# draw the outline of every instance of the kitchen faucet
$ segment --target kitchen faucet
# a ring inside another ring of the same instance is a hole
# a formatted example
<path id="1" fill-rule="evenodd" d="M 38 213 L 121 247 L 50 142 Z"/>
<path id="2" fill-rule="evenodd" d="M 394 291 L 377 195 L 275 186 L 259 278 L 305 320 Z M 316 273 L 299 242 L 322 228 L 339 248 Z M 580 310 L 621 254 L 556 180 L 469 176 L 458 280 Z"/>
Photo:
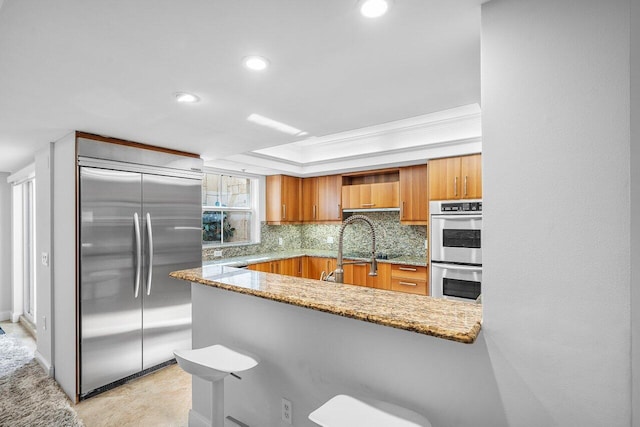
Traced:
<path id="1" fill-rule="evenodd" d="M 375 252 L 376 248 L 376 239 L 373 224 L 369 218 L 363 215 L 352 215 L 345 220 L 341 226 L 339 233 L 337 267 L 334 273 L 334 281 L 337 283 L 344 283 L 344 274 L 343 265 L 369 263 L 370 265 L 370 269 L 369 276 L 377 276 L 377 264 Z M 371 232 L 372 240 L 371 261 L 367 262 L 360 261 L 343 263 L 343 237 L 346 226 L 358 220 L 363 221 L 369 225 Z"/>

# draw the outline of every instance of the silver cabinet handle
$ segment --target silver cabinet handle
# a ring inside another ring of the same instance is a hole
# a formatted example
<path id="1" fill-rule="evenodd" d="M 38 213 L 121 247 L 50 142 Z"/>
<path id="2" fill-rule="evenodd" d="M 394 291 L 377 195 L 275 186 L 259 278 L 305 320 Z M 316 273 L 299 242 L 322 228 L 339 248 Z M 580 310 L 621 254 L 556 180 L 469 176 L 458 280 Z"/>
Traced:
<path id="1" fill-rule="evenodd" d="M 466 175 L 464 178 L 463 190 L 464 196 L 467 196 L 467 182 L 468 178 Z"/>
<path id="2" fill-rule="evenodd" d="M 405 201 L 402 201 L 401 210 L 401 218 L 405 218 Z"/>
<path id="3" fill-rule="evenodd" d="M 440 220 L 463 221 L 467 221 L 471 219 L 482 219 L 482 215 L 481 214 L 477 214 L 465 215 L 464 214 L 458 215 L 449 215 L 433 214 L 432 216 L 434 220 Z"/>
<path id="4" fill-rule="evenodd" d="M 147 295 L 150 295 L 151 289 L 152 278 L 153 270 L 153 259 L 154 255 L 153 236 L 151 220 L 150 214 L 148 212 L 146 215 L 146 221 L 148 237 L 149 253 L 148 278 L 147 276 Z"/>
<path id="5" fill-rule="evenodd" d="M 341 204 L 337 204 L 337 219 L 341 219 Z"/>
<path id="6" fill-rule="evenodd" d="M 286 219 L 286 204 L 282 204 L 282 211 L 283 211 L 282 215 L 282 219 Z"/>
<path id="7" fill-rule="evenodd" d="M 362 204 L 360 205 L 362 206 L 375 206 L 375 203 L 364 203 Z"/>
<path id="8" fill-rule="evenodd" d="M 458 177 L 456 177 L 458 176 L 454 177 L 454 196 L 457 197 L 458 195 L 457 185 L 458 181 Z"/>
<path id="9" fill-rule="evenodd" d="M 417 286 L 417 284 L 415 283 L 406 282 L 400 281 L 399 283 L 400 285 L 411 286 Z"/>
<path id="10" fill-rule="evenodd" d="M 409 271 L 416 272 L 417 270 L 416 268 L 402 267 L 397 268 L 402 271 Z"/>
<path id="11" fill-rule="evenodd" d="M 134 298 L 138 298 L 139 290 L 140 286 L 141 272 L 142 263 L 141 244 L 141 238 L 139 221 L 139 217 L 137 211 L 133 216 L 136 244 L 136 270 L 134 292 Z"/>
<path id="12" fill-rule="evenodd" d="M 315 205 L 313 205 L 313 219 L 316 219 L 316 212 L 317 206 Z"/>

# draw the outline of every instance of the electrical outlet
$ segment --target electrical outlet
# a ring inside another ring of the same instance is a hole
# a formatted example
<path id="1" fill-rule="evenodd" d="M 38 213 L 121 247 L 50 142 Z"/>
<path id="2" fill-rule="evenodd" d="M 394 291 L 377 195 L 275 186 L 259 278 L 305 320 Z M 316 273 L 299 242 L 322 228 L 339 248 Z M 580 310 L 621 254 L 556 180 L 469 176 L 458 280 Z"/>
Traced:
<path id="1" fill-rule="evenodd" d="M 292 403 L 288 400 L 284 398 L 282 398 L 282 421 L 283 421 L 287 424 L 292 425 Z"/>
<path id="2" fill-rule="evenodd" d="M 334 239 L 333 236 L 328 236 L 327 238 L 327 242 L 328 244 L 332 244 L 334 243 Z"/>
<path id="3" fill-rule="evenodd" d="M 44 252 L 42 252 L 41 255 L 41 264 L 44 266 L 48 266 L 49 262 L 49 260 L 48 253 Z"/>
<path id="4" fill-rule="evenodd" d="M 214 250 L 213 256 L 216 257 L 222 257 L 223 255 L 223 254 L 222 250 Z"/>
<path id="5" fill-rule="evenodd" d="M 43 319 L 42 324 L 43 330 L 45 330 L 46 332 L 47 327 L 46 320 L 47 320 L 46 316 L 43 316 Z"/>
<path id="6" fill-rule="evenodd" d="M 283 239 L 284 238 L 280 237 L 278 239 L 278 243 L 281 247 L 283 244 Z"/>

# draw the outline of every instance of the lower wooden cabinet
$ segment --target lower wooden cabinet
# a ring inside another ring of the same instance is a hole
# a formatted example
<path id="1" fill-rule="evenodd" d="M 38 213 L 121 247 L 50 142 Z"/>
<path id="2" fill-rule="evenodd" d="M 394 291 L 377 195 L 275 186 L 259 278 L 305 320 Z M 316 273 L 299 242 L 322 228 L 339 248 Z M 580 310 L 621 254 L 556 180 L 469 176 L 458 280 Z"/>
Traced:
<path id="1" fill-rule="evenodd" d="M 344 283 L 353 285 L 425 295 L 429 295 L 428 278 L 428 267 L 415 266 L 400 264 L 378 263 L 377 276 L 369 276 L 370 268 L 369 264 L 352 264 L 344 265 Z M 337 258 L 330 258 L 305 256 L 275 261 L 271 261 L 248 265 L 250 270 L 319 280 L 323 272 L 327 274 L 335 270 L 337 262 Z M 344 262 L 353 262 L 353 260 L 345 258 Z"/>
<path id="2" fill-rule="evenodd" d="M 422 295 L 429 295 L 428 280 L 428 267 L 398 264 L 393 264 L 391 268 L 391 290 Z"/>
<path id="3" fill-rule="evenodd" d="M 369 276 L 370 268 L 370 264 L 352 264 L 344 266 L 344 283 L 381 289 L 391 289 L 390 273 L 391 269 L 391 264 L 385 263 L 378 263 L 377 276 Z M 345 262 L 351 262 L 354 260 L 345 260 Z"/>
<path id="4" fill-rule="evenodd" d="M 303 273 L 302 277 L 312 279 L 319 280 L 322 273 L 328 274 L 334 270 L 335 270 L 337 260 L 335 258 L 311 257 L 307 256 L 304 259 Z"/>
<path id="5" fill-rule="evenodd" d="M 256 271 L 279 274 L 298 277 L 302 277 L 303 269 L 303 257 L 294 257 L 296 258 L 282 259 L 284 260 L 271 261 L 248 265 L 248 269 Z"/>

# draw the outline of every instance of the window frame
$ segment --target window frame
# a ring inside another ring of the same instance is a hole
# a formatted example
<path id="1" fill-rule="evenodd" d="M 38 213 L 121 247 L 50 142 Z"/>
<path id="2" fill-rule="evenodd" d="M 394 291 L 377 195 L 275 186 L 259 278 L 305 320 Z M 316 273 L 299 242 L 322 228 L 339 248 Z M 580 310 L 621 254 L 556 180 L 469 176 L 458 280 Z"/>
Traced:
<path id="1" fill-rule="evenodd" d="M 259 200 L 260 202 L 259 193 L 260 189 L 259 184 L 259 177 L 254 175 L 232 171 L 209 168 L 204 167 L 203 170 L 203 182 L 206 175 L 231 176 L 229 177 L 248 179 L 250 183 L 250 199 L 248 207 L 234 207 L 206 205 L 204 200 L 202 200 L 202 216 L 204 224 L 204 212 L 245 212 L 250 213 L 250 223 L 249 228 L 251 237 L 249 241 L 224 243 L 224 234 L 221 236 L 222 242 L 207 242 L 202 239 L 202 248 L 219 248 L 239 246 L 244 246 L 260 244 L 261 238 L 260 233 Z"/>

